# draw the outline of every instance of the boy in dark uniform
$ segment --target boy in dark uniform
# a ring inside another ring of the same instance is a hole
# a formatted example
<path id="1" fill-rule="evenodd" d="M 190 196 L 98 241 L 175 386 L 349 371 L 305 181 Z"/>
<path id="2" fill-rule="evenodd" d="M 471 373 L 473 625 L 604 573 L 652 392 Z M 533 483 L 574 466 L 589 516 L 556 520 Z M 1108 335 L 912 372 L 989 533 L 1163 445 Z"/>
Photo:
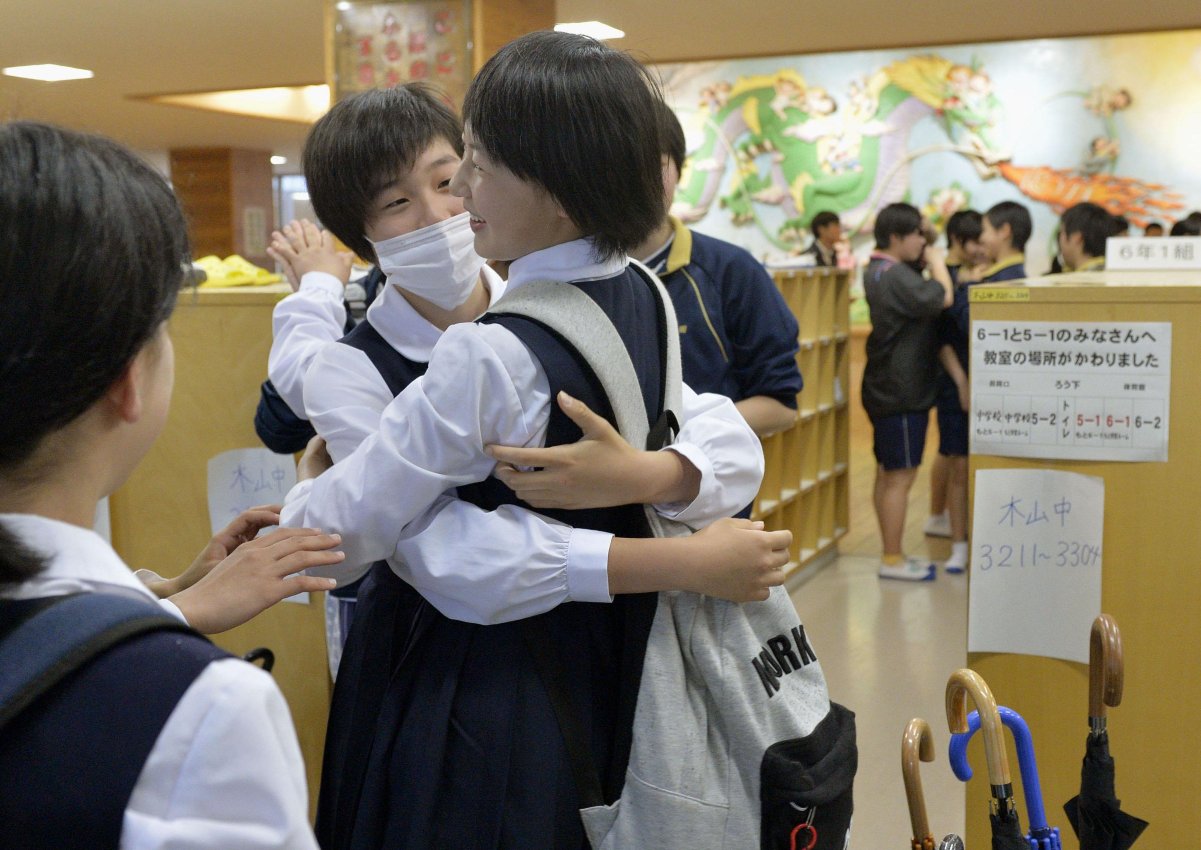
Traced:
<path id="1" fill-rule="evenodd" d="M 867 341 L 862 400 L 874 428 L 874 448 L 878 464 L 873 500 L 881 530 L 883 548 L 879 577 L 913 581 L 933 580 L 935 573 L 931 563 L 903 555 L 902 540 L 908 495 L 921 462 L 929 411 L 937 396 L 938 378 L 936 322 L 942 310 L 951 304 L 951 283 L 941 251 L 926 241 L 919 211 L 907 203 L 890 204 L 878 213 L 874 231 L 876 246 L 863 278 L 873 328 Z M 909 265 L 923 259 L 932 277 L 926 279 Z"/>

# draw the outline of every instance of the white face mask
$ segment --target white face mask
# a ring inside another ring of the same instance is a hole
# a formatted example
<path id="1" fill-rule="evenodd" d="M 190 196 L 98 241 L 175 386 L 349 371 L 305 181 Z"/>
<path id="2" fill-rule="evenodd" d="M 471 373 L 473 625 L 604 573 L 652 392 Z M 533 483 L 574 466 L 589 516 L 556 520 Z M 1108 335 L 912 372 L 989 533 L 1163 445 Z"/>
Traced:
<path id="1" fill-rule="evenodd" d="M 387 277 L 387 282 L 425 299 L 446 310 L 452 310 L 465 303 L 474 290 L 485 262 L 474 250 L 474 237 L 469 224 L 469 213 L 465 213 L 415 231 L 378 242 L 372 242 L 380 269 Z"/>

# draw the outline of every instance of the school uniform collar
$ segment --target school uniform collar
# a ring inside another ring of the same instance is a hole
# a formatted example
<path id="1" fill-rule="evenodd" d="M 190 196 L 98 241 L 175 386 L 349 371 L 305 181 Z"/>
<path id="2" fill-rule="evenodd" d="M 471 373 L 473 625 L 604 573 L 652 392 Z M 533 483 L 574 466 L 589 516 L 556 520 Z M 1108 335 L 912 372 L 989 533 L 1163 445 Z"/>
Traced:
<path id="1" fill-rule="evenodd" d="M 827 248 L 820 240 L 815 239 L 813 245 L 815 253 L 819 256 L 826 265 L 835 265 L 837 257 L 835 248 Z"/>
<path id="2" fill-rule="evenodd" d="M 509 268 L 507 291 L 511 292 L 532 281 L 546 280 L 566 282 L 574 282 L 603 279 L 613 277 L 625 270 L 630 260 L 624 256 L 597 262 L 593 255 L 593 243 L 591 239 L 581 238 L 534 252 L 513 261 Z"/>
<path id="3" fill-rule="evenodd" d="M 1096 256 L 1086 260 L 1073 270 L 1077 272 L 1103 270 L 1105 266 L 1105 256 Z"/>
<path id="4" fill-rule="evenodd" d="M 673 235 L 670 249 L 664 270 L 664 274 L 671 274 L 690 263 L 693 243 L 693 233 L 675 216 L 669 217 L 673 230 Z"/>
<path id="5" fill-rule="evenodd" d="M 47 566 L 42 572 L 24 582 L 0 589 L 0 596 L 7 598 L 36 598 L 83 591 L 100 591 L 141 598 L 158 603 L 156 597 L 141 583 L 107 542 L 92 530 L 57 520 L 31 514 L 0 514 L 0 522 L 30 549 L 47 559 Z"/>
<path id="6" fill-rule="evenodd" d="M 982 279 L 987 279 L 1005 270 L 1024 263 L 1024 255 L 1015 255 L 1005 260 L 999 261 L 987 269 L 982 275 Z"/>
<path id="7" fill-rule="evenodd" d="M 371 325 L 390 346 L 407 359 L 428 364 L 434 346 L 443 332 L 420 315 L 412 305 L 394 285 L 385 284 L 380 294 L 367 310 L 367 318 Z M 481 271 L 490 292 L 489 308 L 499 299 L 506 289 L 506 284 L 495 271 L 485 265 Z"/>

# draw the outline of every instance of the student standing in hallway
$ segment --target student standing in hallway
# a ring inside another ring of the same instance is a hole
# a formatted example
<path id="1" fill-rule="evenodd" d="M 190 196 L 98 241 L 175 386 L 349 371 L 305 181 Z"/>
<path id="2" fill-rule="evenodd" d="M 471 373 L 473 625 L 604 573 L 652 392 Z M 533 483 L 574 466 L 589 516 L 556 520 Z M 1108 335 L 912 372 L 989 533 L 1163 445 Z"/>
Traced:
<path id="1" fill-rule="evenodd" d="M 874 450 L 878 465 L 873 499 L 883 541 L 879 577 L 923 582 L 935 578 L 934 566 L 927 561 L 903 555 L 902 542 L 908 496 L 922 458 L 929 413 L 938 391 L 937 318 L 952 301 L 952 286 L 941 250 L 927 243 L 919 211 L 909 204 L 895 203 L 878 212 L 874 230 L 876 246 L 864 276 L 864 288 L 873 327 L 867 341 L 861 400 L 874 428 Z M 926 279 L 909 265 L 923 259 L 932 277 Z"/>

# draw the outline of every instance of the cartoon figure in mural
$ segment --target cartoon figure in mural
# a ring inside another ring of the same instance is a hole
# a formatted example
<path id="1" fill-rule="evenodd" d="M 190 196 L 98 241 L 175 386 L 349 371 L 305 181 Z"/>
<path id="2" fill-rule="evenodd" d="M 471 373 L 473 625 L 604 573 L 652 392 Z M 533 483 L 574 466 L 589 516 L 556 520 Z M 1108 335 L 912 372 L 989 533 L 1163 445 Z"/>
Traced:
<path id="1" fill-rule="evenodd" d="M 1128 88 L 1099 85 L 1086 90 L 1065 92 L 1055 97 L 1075 97 L 1080 99 L 1084 108 L 1102 122 L 1102 133 L 1092 138 L 1083 161 L 1077 169 L 1056 169 L 1044 166 L 1022 168 L 1009 163 L 999 164 L 1000 173 L 1030 198 L 1047 204 L 1057 215 L 1077 203 L 1088 201 L 1099 204 L 1112 214 L 1125 216 L 1140 228 L 1152 219 L 1173 218 L 1173 213 L 1184 208 L 1183 196 L 1172 192 L 1164 185 L 1121 176 L 1116 173 L 1121 147 L 1117 115 L 1132 106 L 1134 99 Z"/>
<path id="2" fill-rule="evenodd" d="M 912 56 L 852 84 L 842 109 L 828 91 L 808 85 L 797 71 L 785 68 L 770 76 L 741 78 L 732 86 L 710 86 L 702 91 L 700 107 L 705 117 L 705 135 L 681 181 L 673 211 L 687 222 L 704 217 L 716 198 L 731 156 L 738 171 L 732 189 L 718 200 L 737 224 L 756 221 L 755 203 L 778 205 L 785 210 L 785 221 L 776 233 L 766 235 L 781 248 L 799 243 L 802 230 L 819 209 L 835 210 L 854 227 L 865 227 L 878 207 L 903 199 L 908 189 L 908 131 L 922 118 L 937 117 L 948 133 L 948 147 L 971 155 L 985 172 L 1006 156 L 992 142 L 997 101 L 988 78 L 980 68 L 956 65 L 938 56 Z M 759 167 L 766 154 L 766 169 Z"/>
<path id="3" fill-rule="evenodd" d="M 1093 201 L 1141 226 L 1147 219 L 1169 217 L 1184 204 L 1164 185 L 1115 175 L 1120 148 L 1114 116 L 1134 102 L 1128 89 L 1100 86 L 1085 92 L 1070 92 L 1103 122 L 1103 133 L 1092 140 L 1086 160 L 1076 169 L 1016 165 L 998 139 L 997 124 L 1002 109 L 989 76 L 979 63 L 957 64 L 937 55 L 917 55 L 898 61 L 849 85 L 846 100 L 841 105 L 824 89 L 812 86 L 794 69 L 711 84 L 700 91 L 699 113 L 705 121 L 702 142 L 692 151 L 677 191 L 673 213 L 688 223 L 704 218 L 716 199 L 735 224 L 755 224 L 779 250 L 800 250 L 803 229 L 818 210 L 838 211 L 851 236 L 870 227 L 876 209 L 908 197 L 910 163 L 923 154 L 951 151 L 967 157 L 982 179 L 1002 177 L 1030 199 L 1047 204 L 1056 214 L 1081 201 Z M 910 151 L 908 138 L 914 125 L 927 118 L 937 121 L 946 134 L 947 143 Z M 785 220 L 773 234 L 759 218 L 757 204 L 782 208 Z M 730 190 L 718 197 L 731 160 L 736 170 Z"/>

